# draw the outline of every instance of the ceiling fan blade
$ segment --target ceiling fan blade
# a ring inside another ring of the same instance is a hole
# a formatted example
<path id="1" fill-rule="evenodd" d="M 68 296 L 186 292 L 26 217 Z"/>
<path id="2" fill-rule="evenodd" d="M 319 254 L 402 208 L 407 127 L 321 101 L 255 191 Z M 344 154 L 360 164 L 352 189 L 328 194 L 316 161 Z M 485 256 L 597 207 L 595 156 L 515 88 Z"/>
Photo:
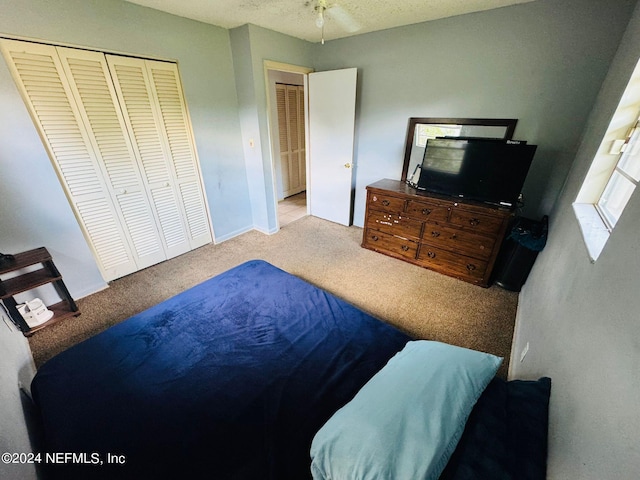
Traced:
<path id="1" fill-rule="evenodd" d="M 335 4 L 329 6 L 327 10 L 328 13 L 336 22 L 342 29 L 350 33 L 353 33 L 360 30 L 362 26 L 352 15 L 339 5 Z"/>

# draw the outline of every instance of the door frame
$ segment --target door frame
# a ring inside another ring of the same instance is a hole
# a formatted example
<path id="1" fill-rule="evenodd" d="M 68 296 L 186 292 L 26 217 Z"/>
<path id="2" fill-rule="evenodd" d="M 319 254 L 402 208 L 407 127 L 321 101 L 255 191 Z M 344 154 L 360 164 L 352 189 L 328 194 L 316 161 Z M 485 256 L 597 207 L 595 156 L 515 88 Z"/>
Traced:
<path id="1" fill-rule="evenodd" d="M 310 190 L 310 181 L 309 174 L 310 170 L 309 141 L 308 102 L 308 74 L 316 71 L 312 68 L 268 60 L 263 61 L 266 96 L 267 119 L 271 176 L 273 188 L 272 202 L 276 212 L 278 203 L 277 184 L 274 146 L 273 135 L 277 135 L 277 125 L 273 125 L 272 117 L 271 113 L 273 100 L 269 76 L 270 71 L 299 74 L 303 76 L 304 102 L 305 118 L 304 122 L 305 130 L 305 154 L 306 176 L 307 202 L 306 206 L 307 216 L 310 212 L 309 203 Z M 276 232 L 280 230 L 280 222 L 276 213 Z"/>

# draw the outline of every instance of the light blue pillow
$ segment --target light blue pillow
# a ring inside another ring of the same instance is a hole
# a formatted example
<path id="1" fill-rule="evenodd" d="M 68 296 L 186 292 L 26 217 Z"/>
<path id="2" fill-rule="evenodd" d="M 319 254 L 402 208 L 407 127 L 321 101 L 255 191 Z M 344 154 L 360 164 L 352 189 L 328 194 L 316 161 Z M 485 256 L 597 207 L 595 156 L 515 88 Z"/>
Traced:
<path id="1" fill-rule="evenodd" d="M 404 479 L 421 480 L 437 479 L 443 471 L 461 436 L 468 417 L 475 403 L 500 366 L 502 359 L 489 354 L 437 342 L 419 340 L 410 342 L 397 354 L 361 389 L 351 401 L 335 413 L 315 435 L 311 446 L 312 472 L 314 480 L 400 480 Z"/>

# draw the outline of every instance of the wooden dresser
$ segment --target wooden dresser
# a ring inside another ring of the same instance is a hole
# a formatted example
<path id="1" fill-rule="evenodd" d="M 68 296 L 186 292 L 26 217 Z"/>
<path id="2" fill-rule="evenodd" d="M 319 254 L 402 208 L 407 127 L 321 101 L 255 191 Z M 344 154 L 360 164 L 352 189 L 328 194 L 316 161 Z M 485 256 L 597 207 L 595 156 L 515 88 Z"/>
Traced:
<path id="1" fill-rule="evenodd" d="M 365 222 L 362 246 L 366 248 L 484 287 L 489 286 L 491 274 L 494 264 L 512 214 L 513 210 L 466 200 L 458 200 L 417 190 L 400 181 L 385 179 L 368 186 Z"/>

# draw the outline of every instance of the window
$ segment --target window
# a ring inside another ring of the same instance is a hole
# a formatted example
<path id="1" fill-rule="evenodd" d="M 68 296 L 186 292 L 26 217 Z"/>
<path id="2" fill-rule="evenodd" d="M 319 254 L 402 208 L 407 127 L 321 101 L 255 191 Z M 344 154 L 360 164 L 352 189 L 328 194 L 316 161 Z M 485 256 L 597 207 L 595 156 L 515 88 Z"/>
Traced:
<path id="1" fill-rule="evenodd" d="M 418 124 L 416 127 L 416 133 L 414 137 L 415 138 L 416 146 L 421 147 L 425 147 L 428 139 L 435 138 L 441 136 L 452 136 L 456 137 L 459 136 L 462 128 L 460 125 L 445 125 L 423 124 Z"/>
<path id="2" fill-rule="evenodd" d="M 640 179 L 640 120 L 639 118 L 634 127 L 630 132 L 621 149 L 622 152 L 613 172 L 605 188 L 596 205 L 599 212 L 610 231 L 614 228 Z"/>
<path id="3" fill-rule="evenodd" d="M 573 206 L 591 261 L 595 262 L 603 250 L 640 180 L 640 62 L 638 62 L 611 120 Z"/>

